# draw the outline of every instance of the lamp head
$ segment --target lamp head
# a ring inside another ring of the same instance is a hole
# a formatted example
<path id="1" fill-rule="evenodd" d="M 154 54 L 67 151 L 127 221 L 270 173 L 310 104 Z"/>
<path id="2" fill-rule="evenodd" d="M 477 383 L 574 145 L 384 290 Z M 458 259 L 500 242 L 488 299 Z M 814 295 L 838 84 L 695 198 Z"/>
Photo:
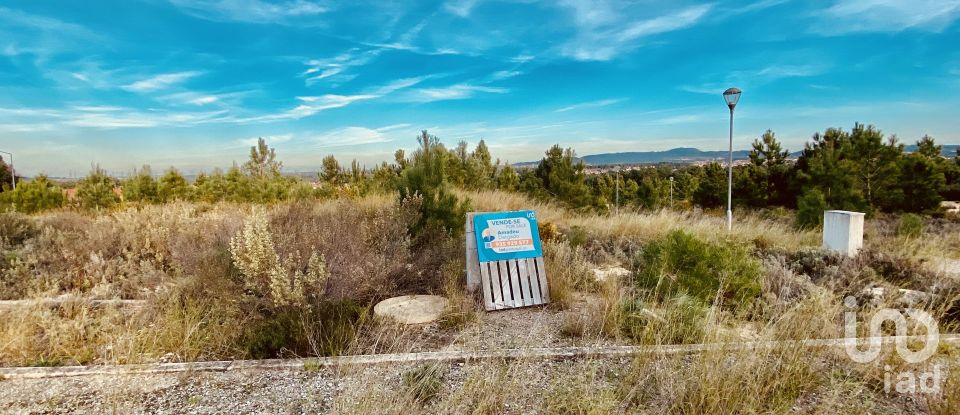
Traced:
<path id="1" fill-rule="evenodd" d="M 724 91 L 723 95 L 726 102 L 729 107 L 732 111 L 738 102 L 742 92 L 740 89 L 733 87 Z"/>

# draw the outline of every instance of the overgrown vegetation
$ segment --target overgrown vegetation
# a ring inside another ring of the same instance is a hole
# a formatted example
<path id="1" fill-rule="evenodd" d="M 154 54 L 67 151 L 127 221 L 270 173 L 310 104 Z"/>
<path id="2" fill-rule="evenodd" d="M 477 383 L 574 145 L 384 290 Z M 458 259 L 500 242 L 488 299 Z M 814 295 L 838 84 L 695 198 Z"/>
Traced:
<path id="1" fill-rule="evenodd" d="M 671 232 L 662 239 L 649 243 L 635 262 L 637 286 L 650 291 L 655 298 L 660 299 L 685 294 L 706 304 L 722 305 L 734 309 L 742 309 L 748 306 L 760 293 L 759 279 L 761 274 L 761 265 L 745 248 L 732 243 L 725 244 L 705 242 L 681 230 L 676 230 Z"/>
<path id="2" fill-rule="evenodd" d="M 416 223 L 414 231 L 430 226 L 453 230 L 463 226 L 460 213 L 467 206 L 451 197 L 451 188 L 521 192 L 536 199 L 558 203 L 573 209 L 613 212 L 616 200 L 625 208 L 657 209 L 661 208 L 688 209 L 694 206 L 710 209 L 725 206 L 727 183 L 726 168 L 715 162 L 704 166 L 662 165 L 587 175 L 586 167 L 571 148 L 551 147 L 535 167 L 518 169 L 493 158 L 482 139 L 471 152 L 464 141 L 449 149 L 424 130 L 417 139 L 420 148 L 408 157 L 402 149 L 396 152 L 394 162 L 368 168 L 354 161 L 346 169 L 332 156 L 324 157 L 314 183 L 281 174 L 282 162 L 262 138 L 251 150 L 249 160 L 242 165 L 197 175 L 192 183 L 173 167 L 158 178 L 147 165 L 123 181 L 112 178 L 97 166 L 68 193 L 42 176 L 21 183 L 17 190 L 0 192 L 0 205 L 27 213 L 67 206 L 96 210 L 108 209 L 121 202 L 125 204 L 164 203 L 183 201 L 272 203 L 282 201 L 361 196 L 399 190 L 402 198 L 421 196 L 422 219 Z M 960 199 L 960 159 L 942 155 L 942 148 L 929 136 L 921 137 L 910 152 L 895 136 L 886 137 L 874 127 L 857 124 L 849 131 L 832 128 L 814 135 L 795 161 L 769 129 L 753 142 L 748 164 L 734 167 L 734 204 L 739 208 L 765 209 L 779 207 L 797 209 L 797 226 L 818 227 L 824 209 L 844 209 L 868 212 L 909 212 L 940 216 L 938 205 L 941 200 Z"/>
<path id="3" fill-rule="evenodd" d="M 332 157 L 325 158 L 318 187 L 281 175 L 278 156 L 261 140 L 246 164 L 189 181 L 172 168 L 157 180 L 146 166 L 121 184 L 97 167 L 66 200 L 61 190 L 41 176 L 2 193 L 3 201 L 18 211 L 0 214 L 0 299 L 65 298 L 55 307 L 38 302 L 15 314 L 0 310 L 0 365 L 56 365 L 335 355 L 489 347 L 465 341 L 516 322 L 490 320 L 464 290 L 463 212 L 535 208 L 540 222 L 552 306 L 529 311 L 535 345 L 649 344 L 656 345 L 838 337 L 843 298 L 851 294 L 868 305 L 902 307 L 906 288 L 929 296 L 918 304 L 934 314 L 946 332 L 960 325 L 960 283 L 936 270 L 931 259 L 956 258 L 960 248 L 960 223 L 936 215 L 888 215 L 884 211 L 924 211 L 933 198 L 929 186 L 914 181 L 902 198 L 928 201 L 904 208 L 886 175 L 907 170 L 920 176 L 949 170 L 946 159 L 935 159 L 933 140 L 924 140 L 917 153 L 906 155 L 890 142 L 875 149 L 880 132 L 858 125 L 851 133 L 829 130 L 793 165 L 770 131 L 755 143 L 750 165 L 738 169 L 738 180 L 748 180 L 753 192 L 741 192 L 753 207 L 792 206 L 792 195 L 801 194 L 796 219 L 782 208 L 739 212 L 733 232 L 725 232 L 721 216 L 688 208 L 723 203 L 724 171 L 720 166 L 637 169 L 620 176 L 622 211 L 610 215 L 608 197 L 616 176 L 587 174 L 571 150 L 553 146 L 537 168 L 516 170 L 492 160 L 484 142 L 469 152 L 464 142 L 449 150 L 424 130 L 418 151 L 368 171 L 355 162 L 346 170 Z M 720 350 L 656 361 L 640 358 L 628 367 L 574 363 L 570 373 L 552 373 L 538 384 L 545 392 L 533 401 L 555 413 L 666 412 L 676 413 L 785 412 L 815 399 L 829 408 L 849 409 L 839 397 L 849 393 L 889 405 L 878 393 L 876 374 L 847 366 L 825 351 L 764 350 L 751 353 Z M 499 413 L 514 402 L 512 395 L 530 375 L 522 362 L 452 370 L 440 364 L 405 369 L 386 394 L 338 404 L 343 411 L 384 412 L 398 411 Z M 819 252 L 821 211 L 834 207 L 864 208 L 872 214 L 866 225 L 865 251 L 854 259 Z M 371 318 L 371 305 L 387 297 L 413 293 L 445 295 L 452 304 L 437 324 L 410 329 Z M 662 179 L 674 175 L 677 209 L 650 210 L 665 205 Z M 796 185 L 809 177 L 856 174 L 835 179 L 852 187 Z M 86 299 L 142 299 L 140 307 L 92 306 Z M 631 267 L 627 275 L 601 277 L 595 271 L 617 266 Z M 931 403 L 930 408 L 952 408 L 950 399 Z M 448 383 L 462 381 L 462 389 L 448 390 Z M 879 288 L 891 295 L 868 299 Z M 512 337 L 503 347 L 519 347 Z M 875 310 L 865 306 L 863 319 Z"/>

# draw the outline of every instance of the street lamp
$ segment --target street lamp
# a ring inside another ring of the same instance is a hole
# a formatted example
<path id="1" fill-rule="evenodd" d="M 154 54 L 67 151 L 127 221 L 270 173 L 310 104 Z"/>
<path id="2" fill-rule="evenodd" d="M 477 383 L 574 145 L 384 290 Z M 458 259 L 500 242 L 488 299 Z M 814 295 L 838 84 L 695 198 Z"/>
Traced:
<path id="1" fill-rule="evenodd" d="M 726 102 L 730 112 L 729 143 L 728 172 L 728 198 L 727 221 L 727 225 L 728 231 L 732 230 L 732 152 L 733 129 L 734 109 L 739 100 L 742 91 L 738 88 L 732 87 L 723 92 L 723 96 Z"/>
<path id="2" fill-rule="evenodd" d="M 670 204 L 671 210 L 673 207 L 673 195 L 674 177 L 672 176 L 669 177 L 670 187 Z"/>
<path id="3" fill-rule="evenodd" d="M 6 154 L 10 156 L 10 168 L 11 178 L 12 190 L 16 190 L 15 170 L 13 162 L 13 154 L 8 152 L 2 151 L 0 151 L 0 153 Z"/>
<path id="4" fill-rule="evenodd" d="M 620 171 L 622 168 L 622 166 L 618 166 L 616 173 L 615 187 L 616 189 L 615 203 L 616 209 L 616 215 L 619 216 L 619 189 L 620 175 Z"/>

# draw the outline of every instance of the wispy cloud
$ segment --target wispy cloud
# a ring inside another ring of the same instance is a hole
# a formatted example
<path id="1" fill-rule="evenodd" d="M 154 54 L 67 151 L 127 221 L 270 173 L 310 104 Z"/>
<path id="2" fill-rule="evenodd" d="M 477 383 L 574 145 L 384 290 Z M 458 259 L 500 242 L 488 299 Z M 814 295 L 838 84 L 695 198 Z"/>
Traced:
<path id="1" fill-rule="evenodd" d="M 444 9 L 450 13 L 460 17 L 468 17 L 473 9 L 479 2 L 479 0 L 454 0 L 444 3 Z"/>
<path id="2" fill-rule="evenodd" d="M 315 136 L 311 139 L 321 148 L 343 147 L 385 143 L 394 141 L 384 133 L 410 127 L 409 124 L 396 124 L 374 129 L 354 126 L 341 128 Z"/>
<path id="3" fill-rule="evenodd" d="M 518 76 L 524 73 L 522 71 L 512 70 L 502 70 L 495 72 L 490 76 L 492 80 L 501 80 L 510 78 Z"/>
<path id="4" fill-rule="evenodd" d="M 77 113 L 66 115 L 62 125 L 103 129 L 134 128 L 149 128 L 162 126 L 167 127 L 180 127 L 203 124 L 218 121 L 219 117 L 224 115 L 226 111 L 218 111 L 198 113 L 191 113 L 156 111 L 118 110 L 120 111 L 81 111 Z"/>
<path id="5" fill-rule="evenodd" d="M 683 85 L 678 88 L 688 92 L 706 94 L 720 94 L 731 85 L 737 85 L 742 88 L 755 87 L 788 78 L 794 78 L 813 77 L 825 74 L 831 67 L 827 64 L 817 63 L 796 65 L 786 64 L 773 64 L 754 70 L 733 71 L 719 76 L 724 80 L 720 82 L 710 82 L 694 85 Z"/>
<path id="6" fill-rule="evenodd" d="M 752 13 L 778 6 L 789 2 L 789 0 L 759 0 L 746 5 L 734 5 L 731 7 L 718 13 L 714 18 L 721 19 L 725 19 L 730 17 Z"/>
<path id="7" fill-rule="evenodd" d="M 828 35 L 838 35 L 855 32 L 897 32 L 909 29 L 934 32 L 942 31 L 960 17 L 960 0 L 838 0 L 831 6 L 815 13 L 823 22 L 814 26 L 813 30 L 818 33 Z"/>
<path id="8" fill-rule="evenodd" d="M 379 55 L 384 49 L 374 49 L 363 51 L 355 48 L 328 59 L 314 59 L 306 62 L 308 69 L 304 71 L 302 75 L 306 77 L 305 82 L 308 86 L 312 85 L 320 81 L 324 81 L 337 84 L 350 81 L 358 75 L 348 72 L 351 68 L 364 67 Z"/>
<path id="9" fill-rule="evenodd" d="M 283 134 L 281 135 L 272 135 L 252 137 L 235 140 L 235 144 L 238 146 L 254 146 L 258 144 L 259 139 L 264 139 L 268 145 L 272 145 L 287 142 L 293 140 L 293 134 Z"/>
<path id="10" fill-rule="evenodd" d="M 0 50 L 0 54 L 7 56 L 15 56 L 27 54 L 32 54 L 43 60 L 55 54 L 77 50 L 89 50 L 90 45 L 104 45 L 110 43 L 107 39 L 84 26 L 49 17 L 36 15 L 0 6 Z"/>
<path id="11" fill-rule="evenodd" d="M 159 90 L 178 84 L 202 74 L 200 71 L 183 71 L 185 72 L 170 73 L 157 75 L 125 85 L 121 88 L 134 92 L 149 92 Z"/>
<path id="12" fill-rule="evenodd" d="M 405 78 L 395 80 L 383 85 L 368 88 L 361 93 L 349 95 L 329 94 L 314 96 L 300 96 L 296 98 L 300 103 L 296 107 L 278 113 L 233 119 L 238 123 L 249 123 L 270 122 L 299 119 L 311 116 L 325 110 L 345 107 L 356 102 L 373 100 L 393 93 L 399 90 L 414 86 L 430 76 L 422 76 L 424 77 Z"/>
<path id="13" fill-rule="evenodd" d="M 328 94 L 319 96 L 306 96 L 296 97 L 302 103 L 294 108 L 278 115 L 279 119 L 297 119 L 310 116 L 324 110 L 344 107 L 355 102 L 373 99 L 379 97 L 376 95 L 365 94 L 353 95 L 343 95 Z"/>
<path id="14" fill-rule="evenodd" d="M 472 97 L 478 93 L 488 93 L 501 94 L 508 93 L 510 89 L 499 87 L 495 87 L 465 83 L 461 83 L 444 87 L 432 88 L 421 88 L 410 90 L 400 101 L 424 103 L 437 101 L 467 99 Z"/>
<path id="15" fill-rule="evenodd" d="M 294 0 L 282 2 L 270 2 L 259 0 L 169 0 L 172 4 L 186 13 L 195 17 L 217 21 L 235 21 L 251 23 L 304 23 L 297 18 L 314 17 L 320 15 L 328 11 L 328 8 L 317 2 L 304 0 Z"/>
<path id="16" fill-rule="evenodd" d="M 38 108 L 20 108 L 14 109 L 0 108 L 0 122 L 4 122 L 3 115 L 14 115 L 19 129 L 24 130 L 31 129 L 41 131 L 53 130 L 59 126 L 105 129 L 168 127 L 183 127 L 224 121 L 225 111 L 185 112 L 154 110 L 142 110 L 106 105 L 79 105 L 62 109 Z"/>
<path id="17" fill-rule="evenodd" d="M 688 28 L 700 22 L 713 7 L 712 3 L 689 7 L 657 17 L 646 19 L 624 20 L 619 10 L 603 2 L 597 3 L 590 1 L 569 1 L 565 4 L 572 8 L 575 14 L 574 19 L 578 27 L 578 35 L 562 47 L 562 54 L 578 60 L 591 61 L 604 61 L 612 59 L 624 52 L 638 47 L 638 41 L 650 36 Z"/>
<path id="18" fill-rule="evenodd" d="M 616 104 L 627 100 L 627 98 L 617 98 L 615 99 L 605 99 L 594 101 L 580 103 L 561 108 L 556 110 L 555 112 L 565 112 L 582 109 L 589 108 L 594 108 L 603 107 Z"/>

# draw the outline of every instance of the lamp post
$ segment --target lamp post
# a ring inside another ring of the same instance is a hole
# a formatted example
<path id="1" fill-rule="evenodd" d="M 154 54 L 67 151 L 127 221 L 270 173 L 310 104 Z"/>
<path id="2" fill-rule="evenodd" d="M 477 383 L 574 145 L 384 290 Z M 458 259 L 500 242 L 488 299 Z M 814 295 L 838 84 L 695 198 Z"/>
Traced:
<path id="1" fill-rule="evenodd" d="M 10 156 L 10 167 L 12 190 L 16 190 L 15 169 L 14 167 L 13 154 L 8 152 L 2 151 L 0 151 L 0 153 L 6 154 Z"/>
<path id="2" fill-rule="evenodd" d="M 615 202 L 616 210 L 616 215 L 619 216 L 619 192 L 620 170 L 621 166 L 618 166 L 618 170 L 616 172 L 615 186 L 616 190 Z"/>
<path id="3" fill-rule="evenodd" d="M 741 90 L 737 88 L 733 87 L 724 91 L 723 96 L 730 112 L 729 137 L 728 175 L 728 198 L 727 221 L 727 227 L 728 231 L 732 230 L 732 151 L 734 109 L 741 95 Z"/>
<path id="4" fill-rule="evenodd" d="M 670 204 L 671 210 L 673 207 L 673 195 L 674 177 L 672 176 L 669 177 L 670 187 Z"/>

